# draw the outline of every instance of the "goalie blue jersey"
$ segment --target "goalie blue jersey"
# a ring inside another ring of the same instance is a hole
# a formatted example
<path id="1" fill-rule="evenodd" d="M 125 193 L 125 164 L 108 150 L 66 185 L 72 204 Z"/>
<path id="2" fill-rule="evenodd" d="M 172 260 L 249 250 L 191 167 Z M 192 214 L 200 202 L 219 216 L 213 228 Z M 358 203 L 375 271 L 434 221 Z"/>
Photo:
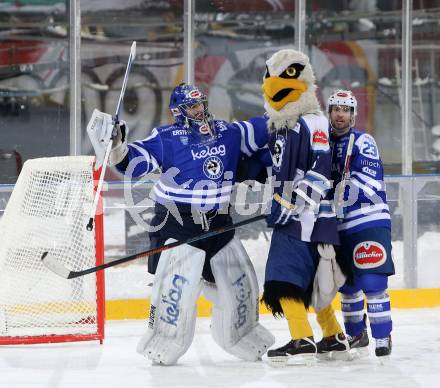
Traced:
<path id="1" fill-rule="evenodd" d="M 251 157 L 257 155 L 264 165 L 271 165 L 270 155 L 267 147 L 268 135 L 264 118 L 255 118 L 247 121 L 229 123 L 219 120 L 213 120 L 215 136 L 196 134 L 177 124 L 163 126 L 153 129 L 150 135 L 145 139 L 133 142 L 127 146 L 129 150 L 125 160 L 116 166 L 118 170 L 134 177 L 139 177 L 158 169 L 163 172 L 154 187 L 155 200 L 163 205 L 169 202 L 191 204 L 196 210 L 205 211 L 222 208 L 229 205 L 231 195 L 235 182 L 239 160 L 244 155 Z"/>
<path id="2" fill-rule="evenodd" d="M 332 176 L 334 188 L 340 182 L 346 156 L 349 137 L 352 132 L 355 136 L 349 170 L 349 175 L 344 192 L 343 218 L 339 221 L 338 230 L 342 233 L 349 234 L 373 227 L 382 227 L 391 228 L 391 223 L 385 188 L 383 167 L 376 142 L 372 136 L 352 127 L 347 134 L 338 137 L 331 133 L 332 159 Z"/>

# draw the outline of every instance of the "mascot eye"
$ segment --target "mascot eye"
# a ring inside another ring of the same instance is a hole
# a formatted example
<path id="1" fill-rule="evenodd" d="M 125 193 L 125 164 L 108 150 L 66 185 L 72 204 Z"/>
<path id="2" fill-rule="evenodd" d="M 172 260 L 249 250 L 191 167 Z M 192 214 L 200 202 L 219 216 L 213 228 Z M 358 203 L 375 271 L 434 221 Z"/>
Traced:
<path id="1" fill-rule="evenodd" d="M 304 70 L 305 66 L 301 64 L 297 63 L 293 63 L 286 68 L 280 76 L 280 78 L 292 79 L 296 79 L 300 77 L 302 71 Z"/>
<path id="2" fill-rule="evenodd" d="M 285 71 L 288 76 L 293 77 L 296 75 L 297 71 L 293 66 L 289 66 Z"/>

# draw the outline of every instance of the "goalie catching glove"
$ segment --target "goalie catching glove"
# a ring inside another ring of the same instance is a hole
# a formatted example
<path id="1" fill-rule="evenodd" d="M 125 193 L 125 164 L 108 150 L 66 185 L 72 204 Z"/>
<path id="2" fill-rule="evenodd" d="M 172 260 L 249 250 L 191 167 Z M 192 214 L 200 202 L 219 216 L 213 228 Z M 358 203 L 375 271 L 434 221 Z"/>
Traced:
<path id="1" fill-rule="evenodd" d="M 87 132 L 93 146 L 96 156 L 96 167 L 99 168 L 103 163 L 106 150 L 110 141 L 113 140 L 112 147 L 109 157 L 109 165 L 115 165 L 121 162 L 128 152 L 127 142 L 128 128 L 125 122 L 121 120 L 115 124 L 111 115 L 95 109 L 87 126 Z"/>
<path id="2" fill-rule="evenodd" d="M 313 285 L 312 302 L 313 307 L 317 310 L 320 310 L 326 307 L 331 303 L 339 289 L 345 282 L 346 278 L 336 260 L 336 254 L 333 245 L 329 244 L 318 244 L 317 248 L 320 256 L 320 258 Z"/>

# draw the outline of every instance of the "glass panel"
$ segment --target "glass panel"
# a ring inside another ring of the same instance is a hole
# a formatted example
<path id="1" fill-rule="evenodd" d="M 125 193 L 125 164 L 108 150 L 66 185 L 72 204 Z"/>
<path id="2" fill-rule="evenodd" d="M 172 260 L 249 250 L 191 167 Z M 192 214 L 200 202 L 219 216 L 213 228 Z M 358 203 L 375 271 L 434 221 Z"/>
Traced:
<path id="1" fill-rule="evenodd" d="M 245 119 L 264 113 L 261 85 L 265 69 L 265 60 L 274 52 L 287 45 L 293 48 L 294 40 L 294 0 L 281 0 L 274 2 L 232 0 L 234 1 L 196 0 L 196 25 L 196 50 L 195 73 L 196 84 L 204 90 L 209 97 L 210 110 L 217 118 L 226 120 Z"/>
<path id="2" fill-rule="evenodd" d="M 440 240 L 439 236 L 440 224 L 440 177 L 434 177 L 425 179 L 415 178 L 416 187 L 420 189 L 417 196 L 417 203 L 413 205 L 417 207 L 417 286 L 423 288 L 436 287 L 440 287 Z"/>
<path id="3" fill-rule="evenodd" d="M 134 0 L 122 2 L 89 1 L 81 0 L 82 39 L 81 43 L 83 131 L 83 141 L 82 148 L 84 153 L 92 153 L 92 147 L 86 133 L 85 128 L 94 108 L 114 115 L 121 88 L 131 44 L 134 39 L 137 43 L 136 59 L 130 73 L 120 118 L 126 121 L 130 129 L 129 141 L 145 138 L 154 126 L 169 123 L 170 117 L 168 110 L 169 93 L 172 87 L 181 80 L 183 72 L 183 2 L 145 2 Z"/>
<path id="4" fill-rule="evenodd" d="M 387 198 L 391 217 L 392 227 L 392 251 L 395 268 L 395 275 L 388 278 L 390 288 L 405 288 L 405 272 L 403 238 L 403 218 L 402 199 L 399 197 L 401 192 L 400 181 L 391 181 L 386 178 L 386 184 Z"/>
<path id="5" fill-rule="evenodd" d="M 94 108 L 114 115 L 120 93 L 132 41 L 137 41 L 136 57 L 129 76 L 120 118 L 126 121 L 130 130 L 128 137 L 129 142 L 146 138 L 155 126 L 167 124 L 171 121 L 168 106 L 170 90 L 181 81 L 183 73 L 183 1 L 143 1 L 133 0 L 117 2 L 93 1 L 81 0 L 81 29 L 82 33 L 81 48 L 82 138 L 82 152 L 88 154 L 93 154 L 93 149 L 86 133 L 86 126 Z M 146 203 L 146 188 L 138 183 L 136 189 L 127 189 L 130 194 L 130 211 L 125 211 L 123 204 L 128 204 L 123 187 L 117 184 L 110 185 L 105 194 L 106 202 L 105 220 L 106 259 L 141 251 L 148 249 L 149 243 L 148 234 L 139 220 L 151 218 L 151 204 Z M 106 181 L 120 180 L 122 176 L 112 169 L 107 169 Z M 59 83 L 66 83 L 66 78 Z"/>
<path id="6" fill-rule="evenodd" d="M 440 46 L 439 42 L 440 34 L 440 1 L 414 1 L 412 32 L 413 38 L 412 60 L 413 64 L 412 111 L 412 121 L 414 133 L 413 138 L 413 154 L 414 164 L 413 168 L 415 173 L 440 173 L 440 167 L 440 114 Z"/>
<path id="7" fill-rule="evenodd" d="M 294 0 L 260 1 L 251 1 L 235 0 L 231 1 L 203 0 L 196 0 L 195 31 L 196 41 L 195 76 L 196 84 L 208 95 L 210 112 L 214 114 L 216 118 L 228 121 L 247 119 L 264 113 L 264 103 L 262 95 L 262 82 L 265 71 L 265 62 L 271 54 L 282 48 L 293 48 L 295 40 L 294 31 Z M 242 241 L 256 269 L 260 286 L 264 285 L 264 269 L 269 247 L 270 233 L 264 220 L 236 230 L 237 235 Z M 246 199 L 254 203 L 262 203 L 259 194 L 249 192 Z M 232 206 L 231 213 L 235 221 L 240 221 L 251 216 L 239 216 L 236 206 Z"/>
<path id="8" fill-rule="evenodd" d="M 337 88 L 352 89 L 358 101 L 358 115 L 356 119 L 356 127 L 365 130 L 373 135 L 378 143 L 385 166 L 385 173 L 401 173 L 401 136 L 400 85 L 402 12 L 400 1 L 375 2 L 367 1 L 351 1 L 327 2 L 314 0 L 306 2 L 307 9 L 306 43 L 318 81 L 320 97 L 324 107 L 330 94 Z"/>
<path id="9" fill-rule="evenodd" d="M 68 14 L 65 0 L 23 0 L 19 2 L 12 0 L 3 0 L 0 6 L 0 28 L 1 32 L 0 53 L 0 183 L 15 183 L 23 162 L 28 159 L 45 156 L 65 155 L 69 154 L 69 107 L 67 99 L 56 99 L 55 81 L 60 74 L 68 70 L 68 56 L 69 42 L 67 33 L 68 29 Z M 63 85 L 64 93 L 68 93 L 68 82 Z"/>

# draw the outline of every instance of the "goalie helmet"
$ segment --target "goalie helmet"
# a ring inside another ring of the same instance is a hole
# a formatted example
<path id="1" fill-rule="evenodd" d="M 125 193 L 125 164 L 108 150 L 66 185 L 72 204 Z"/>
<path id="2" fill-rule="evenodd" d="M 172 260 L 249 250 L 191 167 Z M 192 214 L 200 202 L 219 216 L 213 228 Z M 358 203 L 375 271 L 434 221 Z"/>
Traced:
<path id="1" fill-rule="evenodd" d="M 357 114 L 357 101 L 355 97 L 351 91 L 347 90 L 338 90 L 329 97 L 327 106 L 327 110 L 330 115 L 332 106 L 348 106 L 352 108 L 351 110 L 353 115 L 353 120 Z"/>
<path id="2" fill-rule="evenodd" d="M 169 108 L 177 124 L 182 125 L 185 129 L 190 129 L 197 134 L 212 134 L 211 123 L 212 117 L 208 110 L 208 104 L 206 96 L 195 86 L 183 83 L 175 88 L 171 94 Z M 188 110 L 198 104 L 203 104 L 203 110 L 198 114 L 195 117 L 189 114 Z"/>

